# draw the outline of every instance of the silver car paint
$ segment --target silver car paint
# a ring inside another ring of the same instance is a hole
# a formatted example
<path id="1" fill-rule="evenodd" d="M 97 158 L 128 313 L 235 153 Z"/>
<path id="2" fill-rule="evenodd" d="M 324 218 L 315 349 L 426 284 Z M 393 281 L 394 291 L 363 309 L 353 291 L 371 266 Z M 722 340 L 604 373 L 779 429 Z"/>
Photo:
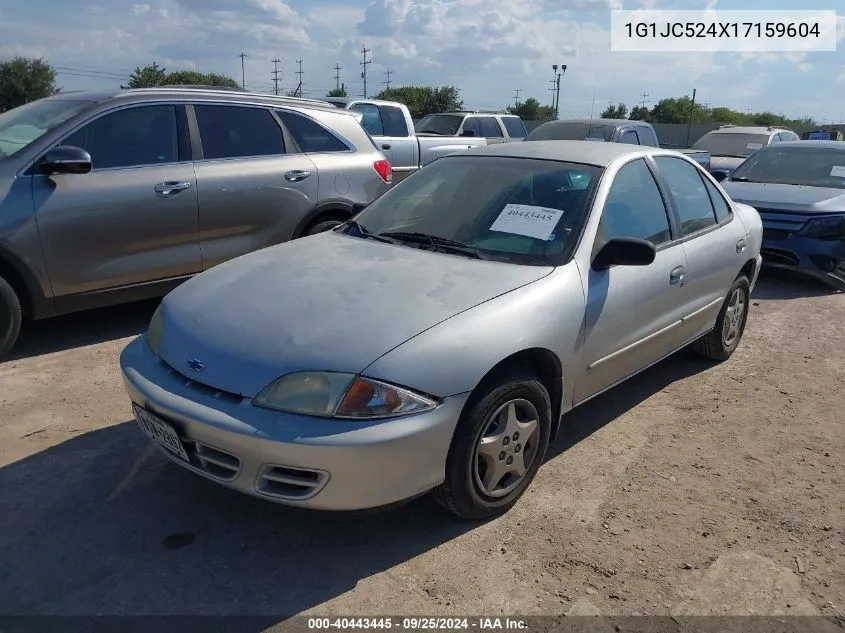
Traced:
<path id="1" fill-rule="evenodd" d="M 120 361 L 132 401 L 175 419 L 216 447 L 242 451 L 250 467 L 230 486 L 261 497 L 254 483 L 266 460 L 328 470 L 331 474 L 325 490 L 306 500 L 276 497 L 275 501 L 326 509 L 375 506 L 408 497 L 443 481 L 446 454 L 457 419 L 452 403 L 465 397 L 496 364 L 519 352 L 538 349 L 558 360 L 562 370 L 561 412 L 573 407 L 656 362 L 713 328 L 720 305 L 711 297 L 724 297 L 739 271 L 750 262 L 752 286 L 759 270 L 762 226 L 755 209 L 734 203 L 731 219 L 661 250 L 654 264 L 644 267 L 617 267 L 598 273 L 590 267 L 601 211 L 613 177 L 622 165 L 639 157 L 680 154 L 659 149 L 635 150 L 620 144 L 594 144 L 575 141 L 501 145 L 475 150 L 471 153 L 581 160 L 607 166 L 573 260 L 557 268 L 503 265 L 410 249 L 329 233 L 246 256 L 200 276 L 167 297 L 164 302 L 163 362 L 157 361 L 141 336 L 126 348 Z M 338 443 L 359 433 L 355 426 L 259 410 L 247 396 L 282 374 L 295 370 L 350 370 L 444 398 L 452 416 L 441 416 L 442 409 L 367 425 L 368 441 L 340 447 Z M 385 479 L 366 466 L 383 457 L 382 444 L 399 436 L 407 440 L 398 453 L 414 452 L 413 471 L 419 459 L 431 465 L 419 481 L 407 481 L 400 465 Z M 200 376 L 180 376 L 187 358 L 200 357 L 208 368 Z M 688 258 L 699 263 L 690 268 L 687 283 L 673 282 L 670 272 Z M 303 459 L 298 450 L 302 441 L 332 448 Z M 715 247 L 724 260 L 705 268 L 703 252 Z M 366 476 L 354 490 L 346 476 L 363 468 Z M 305 258 L 306 247 L 320 248 L 323 258 Z M 423 430 L 417 441 L 407 434 L 408 424 Z M 407 482 L 400 491 L 391 479 L 398 476 Z M 324 280 L 328 275 L 340 275 L 339 281 Z M 339 500 L 338 489 L 352 496 Z M 716 235 L 728 245 L 722 249 Z"/>

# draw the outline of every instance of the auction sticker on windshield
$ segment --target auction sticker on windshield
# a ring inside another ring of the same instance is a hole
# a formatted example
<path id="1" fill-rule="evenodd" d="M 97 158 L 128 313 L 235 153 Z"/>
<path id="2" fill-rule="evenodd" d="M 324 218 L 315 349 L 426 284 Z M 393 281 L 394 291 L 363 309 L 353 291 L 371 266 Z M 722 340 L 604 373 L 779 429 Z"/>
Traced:
<path id="1" fill-rule="evenodd" d="M 523 204 L 507 204 L 491 226 L 489 230 L 525 236 L 545 241 L 549 239 L 564 211 L 562 210 Z"/>
<path id="2" fill-rule="evenodd" d="M 748 143 L 746 146 L 747 149 L 755 151 L 761 149 L 764 145 L 760 143 Z"/>
<path id="3" fill-rule="evenodd" d="M 845 166 L 833 166 L 830 175 L 833 177 L 845 178 Z"/>

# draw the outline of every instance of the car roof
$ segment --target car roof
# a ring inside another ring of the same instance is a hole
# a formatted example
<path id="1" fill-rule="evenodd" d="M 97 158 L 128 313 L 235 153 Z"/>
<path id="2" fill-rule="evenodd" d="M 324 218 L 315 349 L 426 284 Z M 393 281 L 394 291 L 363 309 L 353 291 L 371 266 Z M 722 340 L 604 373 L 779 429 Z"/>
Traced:
<path id="1" fill-rule="evenodd" d="M 543 124 L 544 127 L 554 127 L 569 124 L 581 124 L 604 125 L 619 127 L 624 126 L 651 126 L 648 122 L 636 120 L 623 119 L 581 118 L 574 118 L 570 119 L 565 119 L 549 121 Z"/>
<path id="2" fill-rule="evenodd" d="M 625 156 L 640 156 L 654 154 L 671 154 L 669 150 L 624 144 L 588 141 L 552 140 L 550 141 L 528 141 L 505 143 L 483 146 L 453 154 L 453 156 L 491 156 L 530 159 L 553 160 L 579 163 L 605 167 L 618 158 Z"/>
<path id="3" fill-rule="evenodd" d="M 790 141 L 777 143 L 767 147 L 776 148 L 799 148 L 810 147 L 835 150 L 845 151 L 845 142 L 832 140 L 800 140 L 798 141 Z"/>
<path id="4" fill-rule="evenodd" d="M 721 127 L 708 133 L 709 134 L 759 134 L 759 135 L 776 133 L 781 132 L 789 132 L 793 131 L 786 128 L 776 127 L 769 128 L 768 126 L 728 126 L 724 127 Z"/>

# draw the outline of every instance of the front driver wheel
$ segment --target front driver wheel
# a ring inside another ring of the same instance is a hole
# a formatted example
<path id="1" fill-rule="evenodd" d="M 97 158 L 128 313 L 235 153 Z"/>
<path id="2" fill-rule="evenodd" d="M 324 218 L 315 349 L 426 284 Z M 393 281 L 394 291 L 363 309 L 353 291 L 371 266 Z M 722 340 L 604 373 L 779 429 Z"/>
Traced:
<path id="1" fill-rule="evenodd" d="M 492 383 L 481 397 L 469 402 L 458 424 L 447 459 L 445 482 L 433 492 L 435 499 L 452 512 L 466 519 L 483 520 L 504 514 L 514 505 L 530 484 L 543 462 L 549 441 L 551 426 L 551 406 L 548 392 L 536 376 L 526 372 L 514 372 Z"/>
<path id="2" fill-rule="evenodd" d="M 9 352 L 16 341 L 20 331 L 22 320 L 22 311 L 20 301 L 13 288 L 0 276 L 0 361 Z"/>
<path id="3" fill-rule="evenodd" d="M 693 344 L 694 351 L 707 358 L 718 361 L 725 361 L 731 356 L 738 346 L 743 335 L 747 319 L 750 300 L 750 288 L 747 276 L 741 275 L 733 283 L 717 318 L 716 325 L 712 331 L 697 340 Z"/>
<path id="4" fill-rule="evenodd" d="M 334 217 L 329 217 L 327 218 L 322 218 L 314 222 L 307 227 L 303 233 L 303 236 L 309 236 L 331 230 L 343 224 L 344 220 Z"/>

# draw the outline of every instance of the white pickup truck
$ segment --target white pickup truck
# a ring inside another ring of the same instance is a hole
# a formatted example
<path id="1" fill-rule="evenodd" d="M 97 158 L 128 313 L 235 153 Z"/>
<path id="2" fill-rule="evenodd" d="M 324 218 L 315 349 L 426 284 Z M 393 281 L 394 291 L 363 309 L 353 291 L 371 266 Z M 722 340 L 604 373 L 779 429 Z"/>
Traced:
<path id="1" fill-rule="evenodd" d="M 335 97 L 328 97 L 323 100 L 341 108 L 362 114 L 361 125 L 372 137 L 378 149 L 383 152 L 393 168 L 394 183 L 398 182 L 427 164 L 445 155 L 465 149 L 487 145 L 487 140 L 483 138 L 416 134 L 412 117 L 407 107 L 402 103 L 378 100 Z"/>

